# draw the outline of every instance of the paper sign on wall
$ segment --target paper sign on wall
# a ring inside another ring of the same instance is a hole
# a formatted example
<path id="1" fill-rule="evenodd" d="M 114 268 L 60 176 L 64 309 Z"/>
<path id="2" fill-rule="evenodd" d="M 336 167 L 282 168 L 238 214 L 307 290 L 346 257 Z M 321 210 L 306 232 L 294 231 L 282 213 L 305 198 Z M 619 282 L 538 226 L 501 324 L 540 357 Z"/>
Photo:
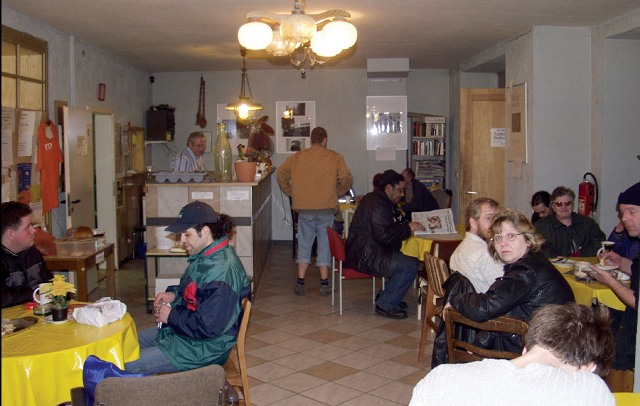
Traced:
<path id="1" fill-rule="evenodd" d="M 505 148 L 506 146 L 507 128 L 491 128 L 491 148 Z"/>

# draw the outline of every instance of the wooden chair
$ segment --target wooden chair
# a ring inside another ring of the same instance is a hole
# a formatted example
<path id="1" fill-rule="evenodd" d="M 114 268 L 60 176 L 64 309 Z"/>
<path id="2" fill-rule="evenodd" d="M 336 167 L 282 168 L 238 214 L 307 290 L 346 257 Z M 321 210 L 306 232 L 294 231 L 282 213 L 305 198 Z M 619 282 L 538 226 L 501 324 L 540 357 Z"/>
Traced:
<path id="1" fill-rule="evenodd" d="M 448 267 L 449 265 L 451 256 L 462 240 L 436 240 L 438 239 L 432 241 L 432 244 L 430 250 L 430 254 L 436 257 L 443 259 Z"/>
<path id="2" fill-rule="evenodd" d="M 447 308 L 444 313 L 445 319 L 445 326 L 447 338 L 447 350 L 450 363 L 470 362 L 481 360 L 486 358 L 512 359 L 520 356 L 525 345 L 525 337 L 528 330 L 528 324 L 522 320 L 506 316 L 501 316 L 481 323 L 468 319 L 452 308 Z M 480 331 L 501 332 L 516 334 L 522 337 L 522 349 L 518 352 L 511 352 L 486 349 L 465 341 L 456 339 L 456 325 L 460 325 L 473 328 Z"/>
<path id="3" fill-rule="evenodd" d="M 436 306 L 436 298 L 444 297 L 445 292 L 442 286 L 445 280 L 449 277 L 450 273 L 445 261 L 426 252 L 424 261 L 426 274 L 426 284 L 421 282 L 420 287 L 421 295 L 424 300 L 425 306 L 425 312 L 423 319 L 419 350 L 418 361 L 420 361 L 424 355 L 429 328 L 437 332 L 437 326 L 433 318 L 437 316 L 441 317 L 442 313 L 442 306 Z"/>
<path id="4" fill-rule="evenodd" d="M 188 400 L 189 405 L 222 405 L 226 404 L 221 393 L 225 383 L 225 373 L 222 367 L 216 364 L 200 368 L 181 372 L 166 374 L 159 374 L 145 377 L 127 378 L 114 377 L 106 378 L 98 383 L 95 390 L 95 404 L 110 406 L 133 406 L 151 404 L 179 404 Z"/>
<path id="5" fill-rule="evenodd" d="M 437 189 L 430 191 L 438 203 L 440 209 L 451 208 L 452 204 L 452 191 L 448 189 Z"/>
<path id="6" fill-rule="evenodd" d="M 248 378 L 246 360 L 246 335 L 251 312 L 252 303 L 246 297 L 242 303 L 243 313 L 236 344 L 233 348 L 230 354 L 229 359 L 225 365 L 226 379 L 233 387 L 238 389 L 243 396 L 245 406 L 251 406 L 249 380 Z M 233 369 L 228 367 L 233 363 Z"/>
<path id="7" fill-rule="evenodd" d="M 343 267 L 343 262 L 346 258 L 345 244 L 336 231 L 329 227 L 327 227 L 327 231 L 330 249 L 332 256 L 332 307 L 335 303 L 335 277 L 338 273 L 339 297 L 339 314 L 343 315 L 343 279 L 359 279 L 372 278 L 372 301 L 375 303 L 376 290 L 375 277 L 359 272 L 352 268 Z M 384 290 L 384 278 L 382 278 L 383 288 Z"/>

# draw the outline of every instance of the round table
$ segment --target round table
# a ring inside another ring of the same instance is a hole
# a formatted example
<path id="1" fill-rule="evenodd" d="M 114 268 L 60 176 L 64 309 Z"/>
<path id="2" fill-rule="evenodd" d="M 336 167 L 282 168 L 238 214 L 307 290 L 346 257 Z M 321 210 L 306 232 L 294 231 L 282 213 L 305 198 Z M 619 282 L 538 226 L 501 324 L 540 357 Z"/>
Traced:
<path id="1" fill-rule="evenodd" d="M 106 361 L 111 362 L 124 369 L 124 363 L 139 359 L 139 347 L 136 326 L 131 316 L 127 313 L 121 320 L 100 328 L 77 323 L 74 319 L 56 325 L 50 322 L 44 323 L 42 317 L 38 317 L 38 322 L 24 330 L 2 337 L 1 359 L 2 365 L 2 404 L 11 405 L 55 405 L 71 400 L 70 393 L 71 388 L 83 386 L 82 373 L 84 361 L 89 355 L 94 355 Z M 2 319 L 12 319 L 34 315 L 32 310 L 25 310 L 23 304 L 2 310 Z"/>

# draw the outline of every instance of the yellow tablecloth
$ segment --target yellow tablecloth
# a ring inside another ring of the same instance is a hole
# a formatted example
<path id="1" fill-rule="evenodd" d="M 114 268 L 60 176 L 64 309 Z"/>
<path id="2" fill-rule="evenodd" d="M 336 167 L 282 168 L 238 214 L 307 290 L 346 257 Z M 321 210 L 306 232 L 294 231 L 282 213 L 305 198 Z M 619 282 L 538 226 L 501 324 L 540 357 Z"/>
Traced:
<path id="1" fill-rule="evenodd" d="M 612 393 L 616 401 L 616 406 L 635 406 L 640 405 L 640 393 Z"/>
<path id="2" fill-rule="evenodd" d="M 572 272 L 573 271 L 564 271 L 557 267 L 563 275 L 569 284 L 574 294 L 577 303 L 589 306 L 591 306 L 594 299 L 608 307 L 619 310 L 624 311 L 626 307 L 618 298 L 609 287 L 598 282 L 588 283 L 578 282 Z M 595 257 L 585 257 L 581 258 L 571 258 L 572 260 L 589 262 L 593 264 L 597 263 L 598 259 Z"/>
<path id="3" fill-rule="evenodd" d="M 402 242 L 401 252 L 406 255 L 414 257 L 422 261 L 424 260 L 424 253 L 430 251 L 432 240 L 413 236 L 412 236 Z"/>
<path id="4" fill-rule="evenodd" d="M 43 323 L 41 316 L 38 323 L 22 331 L 2 337 L 1 359 L 2 365 L 2 405 L 56 405 L 70 400 L 70 388 L 82 386 L 82 372 L 84 361 L 91 354 L 124 368 L 124 363 L 139 359 L 139 347 L 136 326 L 131 316 L 127 313 L 122 320 L 100 328 L 76 323 L 74 319 L 61 324 Z M 33 316 L 33 312 L 20 305 L 2 310 L 2 318 L 6 319 Z"/>

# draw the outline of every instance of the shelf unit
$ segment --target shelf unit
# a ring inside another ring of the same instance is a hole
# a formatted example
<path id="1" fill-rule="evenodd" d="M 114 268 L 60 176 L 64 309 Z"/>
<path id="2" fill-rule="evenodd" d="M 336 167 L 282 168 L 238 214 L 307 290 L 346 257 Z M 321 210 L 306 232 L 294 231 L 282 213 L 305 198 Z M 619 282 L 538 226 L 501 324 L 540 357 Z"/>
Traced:
<path id="1" fill-rule="evenodd" d="M 445 189 L 446 159 L 446 118 L 443 116 L 415 113 L 407 113 L 409 132 L 409 147 L 407 151 L 407 166 L 413 169 L 417 179 L 424 183 L 429 190 L 440 189 Z"/>

